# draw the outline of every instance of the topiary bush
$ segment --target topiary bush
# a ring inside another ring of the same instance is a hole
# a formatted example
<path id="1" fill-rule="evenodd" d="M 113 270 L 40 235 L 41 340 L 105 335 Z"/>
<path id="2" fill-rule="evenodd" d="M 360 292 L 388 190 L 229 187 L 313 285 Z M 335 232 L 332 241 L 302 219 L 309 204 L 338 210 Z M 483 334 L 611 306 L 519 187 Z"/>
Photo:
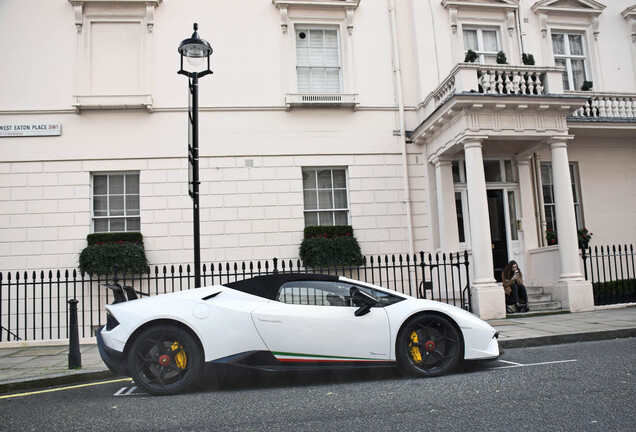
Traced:
<path id="1" fill-rule="evenodd" d="M 81 251 L 79 258 L 79 270 L 90 275 L 123 274 L 141 274 L 146 271 L 148 264 L 143 244 L 143 238 L 141 233 L 99 233 L 87 235 L 88 246 Z"/>
<path id="2" fill-rule="evenodd" d="M 464 62 L 468 62 L 472 63 L 476 61 L 478 57 L 478 54 L 472 50 L 469 49 L 466 53 L 465 57 Z"/>
<path id="3" fill-rule="evenodd" d="M 88 234 L 87 239 L 88 245 L 100 244 L 113 243 L 125 242 L 134 243 L 139 243 L 143 245 L 143 235 L 139 232 L 116 232 L 114 233 L 98 233 Z"/>
<path id="4" fill-rule="evenodd" d="M 497 54 L 496 61 L 497 64 L 508 64 L 506 55 L 503 51 L 499 51 Z"/>
<path id="5" fill-rule="evenodd" d="M 535 65 L 535 60 L 532 54 L 528 54 L 524 53 L 522 55 L 522 61 L 524 65 Z"/>
<path id="6" fill-rule="evenodd" d="M 353 230 L 351 226 L 307 226 L 304 231 L 305 237 L 300 246 L 299 255 L 305 267 L 332 267 L 341 265 L 352 266 L 357 266 L 363 264 L 363 259 L 358 241 L 353 235 Z"/>

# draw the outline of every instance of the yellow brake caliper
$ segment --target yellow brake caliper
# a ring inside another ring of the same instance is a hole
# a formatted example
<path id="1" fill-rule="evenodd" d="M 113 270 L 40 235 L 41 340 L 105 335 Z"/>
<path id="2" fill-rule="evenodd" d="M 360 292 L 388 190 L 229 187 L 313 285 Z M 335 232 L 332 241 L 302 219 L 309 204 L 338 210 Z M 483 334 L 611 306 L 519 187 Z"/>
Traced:
<path id="1" fill-rule="evenodd" d="M 412 342 L 409 345 L 410 349 L 409 350 L 411 356 L 414 362 L 419 363 L 421 363 L 422 359 L 421 353 L 419 348 L 413 344 L 419 343 L 418 342 L 418 337 L 415 331 L 414 331 L 410 334 L 410 338 Z"/>
<path id="2" fill-rule="evenodd" d="M 185 352 L 177 341 L 176 341 L 172 344 L 171 348 L 173 352 L 174 351 L 180 350 L 180 351 L 176 353 L 174 357 L 177 367 L 183 370 L 186 367 L 187 361 L 186 353 Z"/>

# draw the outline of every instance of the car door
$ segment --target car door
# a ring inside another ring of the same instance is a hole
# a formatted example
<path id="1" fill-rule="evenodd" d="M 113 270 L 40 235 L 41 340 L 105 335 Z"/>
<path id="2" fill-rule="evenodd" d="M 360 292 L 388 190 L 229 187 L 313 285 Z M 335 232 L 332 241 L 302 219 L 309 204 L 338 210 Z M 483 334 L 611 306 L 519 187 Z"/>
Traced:
<path id="1" fill-rule="evenodd" d="M 276 300 L 257 308 L 252 314 L 253 321 L 264 342 L 280 361 L 349 362 L 364 362 L 387 361 L 390 356 L 390 334 L 387 314 L 383 307 L 374 307 L 363 316 L 355 316 L 355 312 L 359 307 L 349 295 L 352 284 L 339 281 L 295 281 L 284 284 L 280 289 Z"/>

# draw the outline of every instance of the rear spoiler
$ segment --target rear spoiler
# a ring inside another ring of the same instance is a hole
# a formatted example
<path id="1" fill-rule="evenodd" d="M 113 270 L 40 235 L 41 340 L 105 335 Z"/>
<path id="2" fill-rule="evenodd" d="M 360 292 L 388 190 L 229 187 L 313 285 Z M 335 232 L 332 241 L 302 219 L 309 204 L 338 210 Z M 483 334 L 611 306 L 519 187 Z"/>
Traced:
<path id="1" fill-rule="evenodd" d="M 139 298 L 137 294 L 141 296 L 148 296 L 149 294 L 134 290 L 132 286 L 123 286 L 116 281 L 112 284 L 100 284 L 113 291 L 113 294 L 115 299 L 112 304 L 120 303 L 128 301 L 135 300 Z"/>

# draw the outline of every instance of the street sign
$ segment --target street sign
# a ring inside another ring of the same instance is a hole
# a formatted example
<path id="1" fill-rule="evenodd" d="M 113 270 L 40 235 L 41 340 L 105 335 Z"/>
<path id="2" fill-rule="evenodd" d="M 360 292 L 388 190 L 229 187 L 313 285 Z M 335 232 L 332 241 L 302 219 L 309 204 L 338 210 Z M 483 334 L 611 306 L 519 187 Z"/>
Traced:
<path id="1" fill-rule="evenodd" d="M 0 137 L 17 137 L 40 136 L 57 136 L 61 135 L 61 123 L 31 123 L 29 124 L 0 124 Z"/>

